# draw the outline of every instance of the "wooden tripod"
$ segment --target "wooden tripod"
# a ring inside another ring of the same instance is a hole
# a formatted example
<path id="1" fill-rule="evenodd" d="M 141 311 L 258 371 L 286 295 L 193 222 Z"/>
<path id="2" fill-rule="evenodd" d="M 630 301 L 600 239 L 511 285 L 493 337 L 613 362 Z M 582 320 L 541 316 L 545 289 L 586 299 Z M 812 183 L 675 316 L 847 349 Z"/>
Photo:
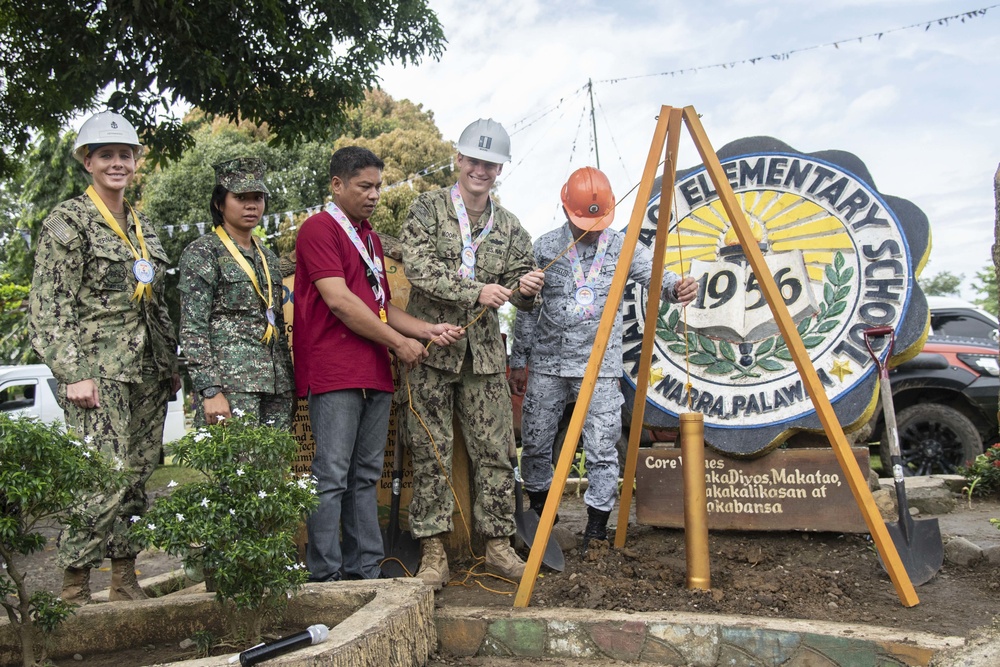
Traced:
<path id="1" fill-rule="evenodd" d="M 623 295 L 629 267 L 635 252 L 646 204 L 651 193 L 659 156 L 667 144 L 652 275 L 636 389 L 615 542 L 616 547 L 624 547 L 649 380 L 656 316 L 662 280 L 668 227 L 676 174 L 676 158 L 682 118 L 751 266 L 821 422 L 902 604 L 907 607 L 915 606 L 919 600 L 846 438 L 776 283 L 767 266 L 749 225 L 693 107 L 676 108 L 662 106 L 658 119 L 618 263 L 584 376 L 531 551 L 515 597 L 514 607 L 528 606 L 575 453 L 574 443 L 579 441 L 600 368 Z"/>

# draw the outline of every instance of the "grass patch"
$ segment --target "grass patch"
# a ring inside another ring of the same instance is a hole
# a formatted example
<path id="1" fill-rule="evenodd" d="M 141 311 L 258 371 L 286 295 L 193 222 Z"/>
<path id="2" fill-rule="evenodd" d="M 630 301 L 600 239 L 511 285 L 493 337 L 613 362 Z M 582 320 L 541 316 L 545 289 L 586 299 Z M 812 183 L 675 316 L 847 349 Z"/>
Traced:
<path id="1" fill-rule="evenodd" d="M 165 490 L 170 482 L 173 481 L 179 485 L 183 485 L 191 482 L 202 481 L 206 478 L 201 472 L 195 469 L 173 464 L 165 464 L 159 466 L 155 469 L 146 485 L 147 491 L 152 492 Z"/>

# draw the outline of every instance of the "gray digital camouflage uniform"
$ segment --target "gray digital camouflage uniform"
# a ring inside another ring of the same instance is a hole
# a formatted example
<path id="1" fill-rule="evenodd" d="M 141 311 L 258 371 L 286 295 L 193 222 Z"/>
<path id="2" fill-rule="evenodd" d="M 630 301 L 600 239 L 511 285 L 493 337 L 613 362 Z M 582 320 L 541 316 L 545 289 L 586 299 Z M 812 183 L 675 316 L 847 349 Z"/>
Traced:
<path id="1" fill-rule="evenodd" d="M 412 407 L 427 425 L 431 436 L 409 410 L 407 426 L 414 467 L 413 499 L 409 510 L 412 535 L 421 538 L 451 531 L 454 499 L 448 485 L 453 449 L 453 410 L 458 418 L 475 472 L 475 502 L 473 513 L 477 530 L 486 538 L 511 536 L 514 532 L 513 472 L 507 453 L 514 437 L 510 393 L 505 380 L 506 354 L 496 309 L 489 308 L 467 331 L 464 339 L 444 348 L 431 346 L 429 357 L 410 374 Z M 467 325 L 483 311 L 477 301 L 484 284 L 496 283 L 515 290 L 510 302 L 520 308 L 531 308 L 534 299 L 521 296 L 516 288 L 518 279 L 533 268 L 530 237 L 512 213 L 496 204 L 493 229 L 476 251 L 476 278 L 459 278 L 462 244 L 457 217 L 447 189 L 422 194 L 413 204 L 401 233 L 405 273 L 412 286 L 407 311 L 421 320 Z M 488 210 L 471 232 L 475 238 L 489 219 Z M 444 467 L 439 466 L 435 447 Z"/>
<path id="2" fill-rule="evenodd" d="M 510 365 L 511 369 L 529 367 L 528 382 L 522 409 L 522 444 L 521 467 L 526 491 L 545 491 L 552 482 L 552 448 L 566 403 L 575 401 L 596 338 L 596 334 L 622 248 L 625 235 L 615 231 L 608 245 L 604 263 L 594 283 L 596 311 L 592 317 L 581 317 L 575 310 L 576 285 L 569 258 L 563 253 L 572 240 L 569 224 L 540 236 L 533 247 L 537 266 L 545 267 L 559 255 L 563 255 L 546 269 L 540 304 L 531 312 L 517 312 Z M 602 511 L 610 511 L 614 505 L 619 471 L 616 444 L 621 434 L 621 408 L 623 400 L 619 385 L 622 372 L 622 312 L 619 306 L 582 433 L 588 480 L 585 502 L 589 506 Z M 630 279 L 648 288 L 652 269 L 652 256 L 647 247 L 638 244 L 629 271 Z M 585 275 L 589 275 L 597 245 L 597 241 L 587 244 L 578 243 L 576 247 Z M 680 277 L 668 272 L 664 276 L 661 298 L 674 301 L 674 288 Z"/>
<path id="3" fill-rule="evenodd" d="M 197 392 L 211 386 L 220 386 L 232 409 L 255 415 L 261 423 L 290 431 L 294 401 L 292 371 L 281 304 L 283 291 L 278 257 L 270 250 L 262 246 L 270 274 L 277 334 L 268 344 L 260 340 L 267 325 L 264 305 L 247 274 L 235 260 L 213 231 L 195 240 L 184 249 L 179 263 L 181 302 L 180 340 L 193 388 Z M 261 289 L 265 289 L 266 281 L 259 253 L 236 246 L 254 270 Z M 204 414 L 200 399 L 196 421 L 204 424 Z"/>
<path id="4" fill-rule="evenodd" d="M 177 372 L 176 339 L 163 299 L 163 280 L 169 261 L 148 218 L 139 215 L 143 233 L 155 271 L 152 300 L 132 301 L 137 282 L 132 270 L 134 259 L 126 244 L 109 228 L 89 198 L 85 195 L 60 203 L 45 220 L 39 239 L 29 304 L 32 347 L 50 368 L 59 384 L 56 396 L 65 412 L 68 426 L 110 460 L 121 462 L 128 474 L 128 485 L 117 495 L 88 497 L 82 505 L 83 527 L 78 530 L 64 530 L 59 540 L 59 566 L 89 568 L 97 566 L 106 555 L 112 558 L 132 558 L 140 549 L 127 536 L 131 517 L 143 514 L 146 508 L 145 483 L 158 461 L 172 375 Z M 81 410 L 66 401 L 66 385 L 90 378 L 97 383 L 101 407 Z M 127 233 L 136 249 L 140 246 L 130 217 Z"/>

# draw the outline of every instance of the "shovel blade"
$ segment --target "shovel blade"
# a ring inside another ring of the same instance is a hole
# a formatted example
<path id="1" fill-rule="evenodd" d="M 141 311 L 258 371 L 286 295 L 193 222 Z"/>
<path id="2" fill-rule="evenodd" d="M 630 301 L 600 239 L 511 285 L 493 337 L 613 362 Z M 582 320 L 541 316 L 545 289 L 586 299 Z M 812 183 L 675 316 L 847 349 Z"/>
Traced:
<path id="1" fill-rule="evenodd" d="M 887 529 L 909 578 L 914 586 L 919 586 L 931 580 L 941 568 L 943 561 L 943 543 L 937 519 L 924 519 L 905 523 L 886 523 Z M 885 570 L 886 568 L 880 557 L 880 563 Z"/>
<path id="2" fill-rule="evenodd" d="M 538 526 L 539 520 L 534 511 L 528 511 L 515 514 L 515 521 L 518 535 L 528 548 L 532 546 Z M 565 568 L 565 558 L 561 548 L 551 533 L 542 558 L 543 564 L 555 571 L 562 572 Z"/>
<path id="3" fill-rule="evenodd" d="M 389 578 L 401 578 L 415 575 L 419 567 L 421 555 L 419 541 L 412 537 L 409 531 L 399 531 L 394 534 L 384 531 L 382 535 L 384 559 L 381 564 L 382 571 Z"/>

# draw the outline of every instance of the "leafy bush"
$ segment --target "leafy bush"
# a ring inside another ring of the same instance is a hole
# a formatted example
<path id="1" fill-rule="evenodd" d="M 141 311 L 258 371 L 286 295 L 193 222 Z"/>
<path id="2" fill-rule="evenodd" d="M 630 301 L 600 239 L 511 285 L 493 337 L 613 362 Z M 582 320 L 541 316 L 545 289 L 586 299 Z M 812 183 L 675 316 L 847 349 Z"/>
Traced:
<path id="1" fill-rule="evenodd" d="M 232 608 L 234 624 L 232 628 L 238 639 L 258 640 L 266 618 L 283 610 L 288 594 L 306 581 L 307 573 L 297 561 L 294 537 L 301 520 L 318 502 L 313 478 L 291 476 L 290 469 L 299 445 L 289 433 L 265 426 L 257 426 L 249 419 L 238 417 L 190 432 L 171 447 L 174 462 L 200 470 L 207 479 L 178 487 L 170 496 L 159 499 L 133 529 L 141 543 L 161 548 L 171 554 L 182 557 L 188 569 L 202 569 L 214 585 L 218 601 Z"/>
<path id="2" fill-rule="evenodd" d="M 990 447 L 967 466 L 959 469 L 968 482 L 969 496 L 974 494 L 983 496 L 1000 495 L 1000 442 Z"/>
<path id="3" fill-rule="evenodd" d="M 47 424 L 28 418 L 13 418 L 0 413 L 0 567 L 0 603 L 19 633 L 22 650 L 22 664 L 26 667 L 45 663 L 44 638 L 73 612 L 74 607 L 46 591 L 29 592 L 18 558 L 42 550 L 47 539 L 40 531 L 41 526 L 54 522 L 78 526 L 80 519 L 73 511 L 93 492 L 110 493 L 120 487 L 124 480 L 122 460 L 108 460 L 99 454 L 88 439 L 80 441 L 57 425 Z"/>

